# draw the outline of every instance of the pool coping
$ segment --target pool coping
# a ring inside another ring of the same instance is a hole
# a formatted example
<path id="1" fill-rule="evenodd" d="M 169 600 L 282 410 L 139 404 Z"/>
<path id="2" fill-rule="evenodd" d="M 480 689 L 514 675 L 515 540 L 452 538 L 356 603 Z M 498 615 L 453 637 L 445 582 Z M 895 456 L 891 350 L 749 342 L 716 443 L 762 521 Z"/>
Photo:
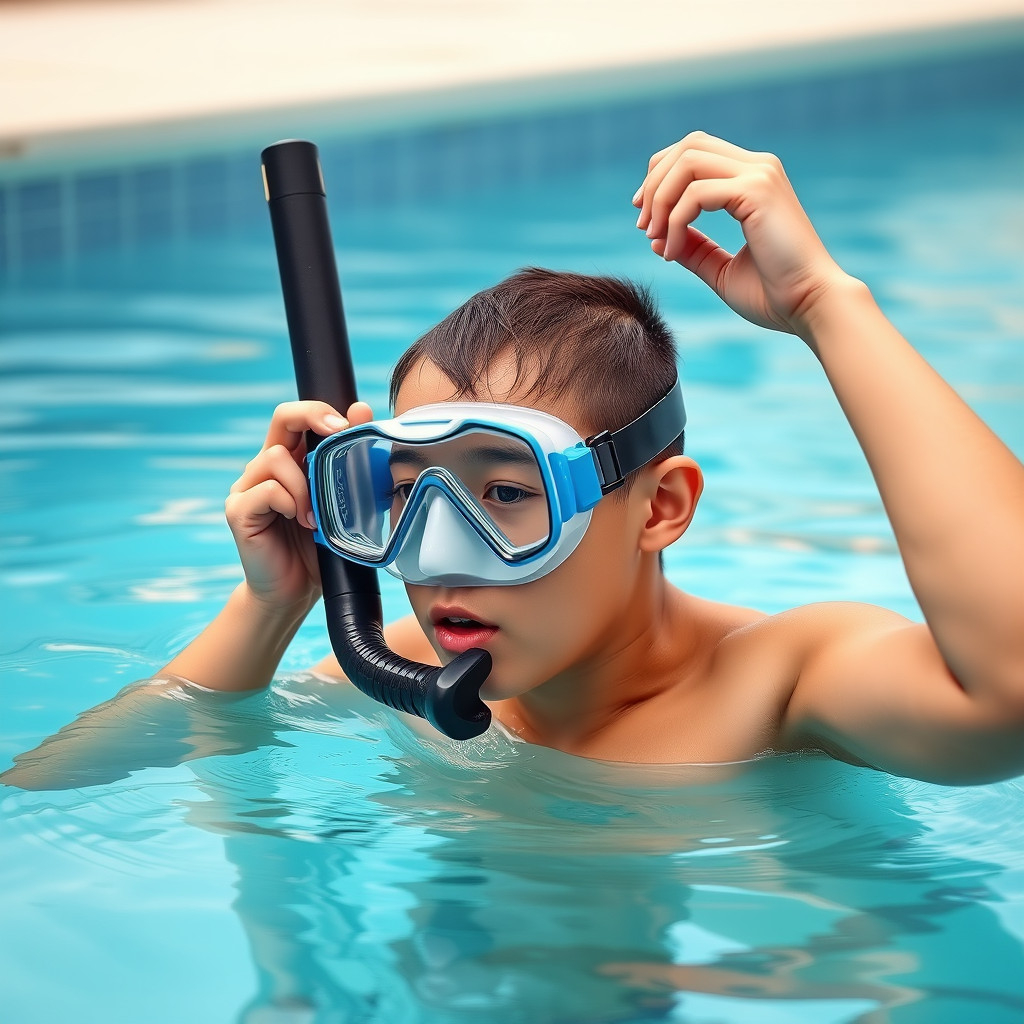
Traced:
<path id="1" fill-rule="evenodd" d="M 381 92 L 316 101 L 73 129 L 0 137 L 0 184 L 24 181 L 70 165 L 82 170 L 145 157 L 190 158 L 259 140 L 329 133 L 337 138 L 445 124 L 457 124 L 512 115 L 568 110 L 664 92 L 692 93 L 785 78 L 797 80 L 825 72 L 864 71 L 899 60 L 918 61 L 1004 49 L 1024 44 L 1024 14 L 979 21 L 762 48 L 737 49 L 675 59 L 553 72 L 439 86 L 413 91 Z"/>
<path id="2" fill-rule="evenodd" d="M 629 152 L 640 166 L 655 148 L 697 127 L 756 148 L 773 148 L 781 134 L 867 124 L 881 132 L 933 110 L 967 110 L 997 100 L 1008 110 L 1024 96 L 1024 17 L 953 32 L 948 30 L 836 42 L 829 46 L 797 47 L 697 61 L 671 61 L 609 71 L 553 75 L 471 89 L 449 88 L 359 102 L 292 106 L 240 116 L 195 119 L 108 132 L 80 132 L 32 158 L 0 163 L 0 286 L 64 275 L 70 280 L 94 254 L 116 252 L 127 261 L 155 242 L 179 247 L 199 238 L 236 237 L 267 227 L 258 194 L 258 152 L 277 138 L 303 136 L 316 140 L 330 175 L 332 202 L 346 215 L 409 202 L 458 200 L 481 187 L 507 189 Z"/>

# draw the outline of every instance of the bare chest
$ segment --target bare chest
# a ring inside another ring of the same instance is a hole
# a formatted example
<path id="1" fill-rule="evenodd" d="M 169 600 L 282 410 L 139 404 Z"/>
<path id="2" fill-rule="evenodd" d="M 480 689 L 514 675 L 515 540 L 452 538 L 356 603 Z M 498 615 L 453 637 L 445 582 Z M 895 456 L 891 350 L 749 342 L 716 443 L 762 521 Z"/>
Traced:
<path id="1" fill-rule="evenodd" d="M 710 674 L 699 686 L 670 690 L 645 703 L 631 708 L 587 741 L 571 743 L 549 741 L 529 735 L 515 715 L 504 715 L 499 705 L 493 708 L 496 718 L 511 731 L 528 740 L 559 748 L 575 755 L 602 760 L 649 764 L 715 764 L 747 760 L 767 751 L 782 749 L 780 730 L 786 700 L 785 685 L 771 672 L 752 673 L 735 668 Z"/>
<path id="2" fill-rule="evenodd" d="M 742 761 L 778 747 L 780 709 L 767 691 L 734 692 L 726 690 L 662 702 L 652 702 L 653 706 L 643 708 L 612 729 L 585 755 L 610 760 L 627 760 L 639 763 L 672 763 L 703 764 Z"/>

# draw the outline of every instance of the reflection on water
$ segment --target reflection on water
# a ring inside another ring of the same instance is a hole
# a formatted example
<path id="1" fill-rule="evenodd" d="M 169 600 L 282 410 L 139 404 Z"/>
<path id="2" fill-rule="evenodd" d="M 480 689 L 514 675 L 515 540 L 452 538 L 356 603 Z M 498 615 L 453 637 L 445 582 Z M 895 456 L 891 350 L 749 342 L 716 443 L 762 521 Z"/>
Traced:
<path id="1" fill-rule="evenodd" d="M 776 756 L 725 766 L 633 766 L 589 761 L 526 744 L 496 729 L 464 744 L 421 736 L 352 689 L 306 676 L 282 680 L 269 693 L 234 699 L 168 683 L 136 688 L 66 730 L 45 763 L 52 774 L 61 762 L 58 744 L 79 744 L 82 730 L 108 739 L 91 776 L 105 786 L 40 793 L 8 791 L 2 806 L 12 826 L 78 855 L 158 878 L 181 861 L 183 824 L 222 838 L 223 854 L 236 872 L 234 905 L 257 968 L 257 990 L 240 1021 L 521 1022 L 773 1021 L 1019 1021 L 1024 1015 L 1024 951 L 1000 918 L 997 881 L 1024 840 L 1024 823 L 1012 812 L 1023 791 L 1018 782 L 972 790 L 940 789 L 837 763 L 817 754 Z M 128 782 L 116 782 L 141 765 L 173 765 L 185 757 L 189 768 L 137 772 Z"/>

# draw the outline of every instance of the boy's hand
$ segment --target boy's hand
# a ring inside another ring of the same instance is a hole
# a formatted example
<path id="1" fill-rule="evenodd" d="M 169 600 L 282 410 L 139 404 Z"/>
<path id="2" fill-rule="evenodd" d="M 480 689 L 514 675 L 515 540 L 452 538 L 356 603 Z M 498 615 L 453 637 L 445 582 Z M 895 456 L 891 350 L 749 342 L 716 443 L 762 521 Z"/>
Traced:
<path id="1" fill-rule="evenodd" d="M 307 429 L 326 436 L 352 425 L 360 425 L 373 419 L 370 406 L 358 401 L 348 409 L 347 419 L 326 403 L 308 401 L 283 403 L 275 409 L 263 447 L 232 486 L 225 503 L 226 518 L 237 546 L 248 587 L 254 598 L 274 608 L 311 605 L 319 595 L 320 580 L 312 532 L 315 526 L 303 460 L 306 453 L 304 436 Z"/>
<path id="2" fill-rule="evenodd" d="M 797 198 L 778 158 L 771 154 L 750 152 L 702 132 L 695 132 L 651 157 L 647 175 L 632 203 L 642 209 L 636 226 L 647 231 L 653 251 L 667 260 L 676 261 L 709 285 L 734 311 L 757 325 L 805 336 L 808 313 L 833 284 L 848 279 L 821 243 Z M 725 210 L 740 223 L 747 244 L 733 256 L 691 225 L 701 211 Z"/>

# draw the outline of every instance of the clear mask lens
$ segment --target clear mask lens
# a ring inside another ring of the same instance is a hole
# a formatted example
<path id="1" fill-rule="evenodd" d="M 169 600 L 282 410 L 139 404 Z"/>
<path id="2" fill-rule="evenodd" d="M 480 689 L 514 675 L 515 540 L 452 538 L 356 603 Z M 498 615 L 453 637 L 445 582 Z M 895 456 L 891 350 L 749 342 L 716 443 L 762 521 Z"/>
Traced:
<path id="1" fill-rule="evenodd" d="M 320 495 L 321 526 L 335 545 L 357 556 L 377 561 L 385 556 L 390 541 L 423 502 L 427 489 L 438 488 L 505 561 L 516 562 L 543 548 L 551 534 L 551 511 L 544 478 L 532 447 L 520 438 L 493 429 L 473 428 L 448 439 L 425 442 L 396 441 L 370 435 L 332 446 L 324 462 Z"/>

